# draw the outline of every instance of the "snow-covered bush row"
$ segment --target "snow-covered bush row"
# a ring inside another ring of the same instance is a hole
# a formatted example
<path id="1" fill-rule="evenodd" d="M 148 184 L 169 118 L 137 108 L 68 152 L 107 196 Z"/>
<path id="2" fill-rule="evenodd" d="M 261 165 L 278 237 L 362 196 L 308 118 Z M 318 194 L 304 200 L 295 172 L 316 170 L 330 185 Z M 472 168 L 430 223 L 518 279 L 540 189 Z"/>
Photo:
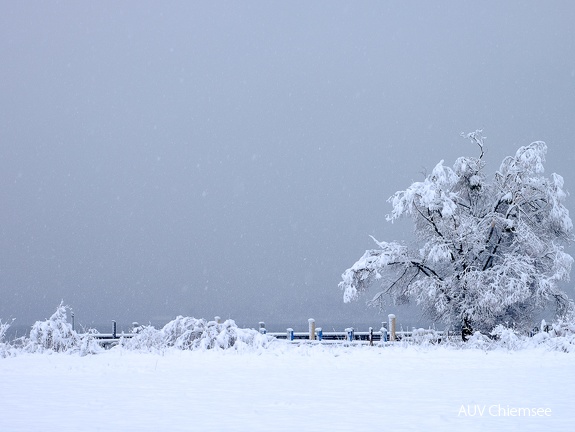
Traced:
<path id="1" fill-rule="evenodd" d="M 120 338 L 120 346 L 125 349 L 151 351 L 162 351 L 169 348 L 185 350 L 232 349 L 239 351 L 252 348 L 267 347 L 273 338 L 262 334 L 252 329 L 240 329 L 232 319 L 221 323 L 188 317 L 179 316 L 159 330 L 151 326 L 142 326 L 135 329 L 135 336 L 131 338 Z M 84 355 L 97 353 L 103 351 L 96 338 L 97 331 L 92 329 L 83 334 L 78 334 L 67 320 L 68 306 L 60 304 L 53 315 L 45 321 L 38 321 L 32 326 L 29 337 L 20 337 L 11 343 L 3 341 L 10 324 L 0 322 L 0 358 L 15 355 L 19 353 L 66 353 Z"/>
<path id="2" fill-rule="evenodd" d="M 503 349 L 510 350 L 518 350 L 534 348 L 542 348 L 552 350 L 567 352 L 575 352 L 575 322 L 571 321 L 569 322 L 564 319 L 560 319 L 549 326 L 543 321 L 541 327 L 529 336 L 518 333 L 515 329 L 506 327 L 502 325 L 497 325 L 488 335 L 477 331 L 469 338 L 467 342 L 446 342 L 450 345 L 454 345 L 461 348 L 491 350 Z"/>
<path id="3" fill-rule="evenodd" d="M 401 347 L 416 346 L 458 349 L 479 349 L 487 351 L 496 350 L 520 350 L 534 348 L 542 348 L 567 352 L 575 352 L 575 323 L 568 324 L 564 321 L 547 326 L 543 323 L 542 327 L 529 335 L 516 331 L 516 329 L 498 325 L 489 334 L 476 331 L 466 341 L 462 341 L 458 333 L 454 336 L 451 332 L 447 338 L 440 332 L 429 329 L 415 329 L 411 335 L 391 345 Z"/>
<path id="4" fill-rule="evenodd" d="M 252 329 L 240 329 L 232 319 L 221 323 L 188 317 L 179 316 L 165 325 L 162 329 L 158 330 L 151 326 L 144 326 L 136 329 L 136 335 L 129 339 L 123 339 L 121 345 L 127 349 L 144 350 L 150 351 L 161 350 L 172 347 L 185 350 L 229 349 L 242 350 L 248 348 L 267 347 L 272 338 L 262 334 Z"/>

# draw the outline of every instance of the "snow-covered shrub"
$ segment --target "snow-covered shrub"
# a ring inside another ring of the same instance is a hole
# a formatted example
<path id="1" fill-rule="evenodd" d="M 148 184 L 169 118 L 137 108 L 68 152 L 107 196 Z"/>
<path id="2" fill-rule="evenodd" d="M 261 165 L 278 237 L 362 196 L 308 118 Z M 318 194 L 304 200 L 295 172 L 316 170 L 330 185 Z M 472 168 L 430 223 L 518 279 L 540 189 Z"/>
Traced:
<path id="1" fill-rule="evenodd" d="M 207 339 L 207 335 L 205 335 L 207 325 L 207 321 L 203 319 L 198 319 L 191 317 L 178 316 L 163 327 L 162 331 L 165 343 L 170 347 L 174 346 L 181 349 L 190 349 L 197 348 L 201 339 Z M 204 348 L 209 348 L 209 346 L 204 346 Z"/>
<path id="2" fill-rule="evenodd" d="M 0 358 L 4 358 L 10 356 L 12 352 L 11 346 L 8 343 L 4 342 L 4 338 L 7 331 L 11 324 L 7 323 L 3 323 L 0 319 Z"/>
<path id="3" fill-rule="evenodd" d="M 36 321 L 31 329 L 29 338 L 25 340 L 24 350 L 28 352 L 42 352 L 46 351 L 53 352 L 67 352 L 78 348 L 80 344 L 80 338 L 76 332 L 72 329 L 72 325 L 67 322 L 67 309 L 69 308 L 61 303 L 57 308 L 55 313 L 47 320 L 43 321 Z"/>
<path id="4" fill-rule="evenodd" d="M 540 327 L 533 332 L 523 334 L 519 333 L 516 329 L 507 327 L 503 325 L 498 325 L 487 335 L 477 331 L 469 338 L 467 342 L 452 342 L 447 344 L 455 348 L 464 349 L 469 349 L 496 350 L 501 349 L 513 351 L 528 349 L 541 349 L 554 351 L 575 352 L 575 332 L 569 332 L 570 324 L 563 319 L 555 322 L 551 325 L 547 325 L 544 320 Z M 555 331 L 554 328 L 561 329 L 560 331 Z"/>
<path id="5" fill-rule="evenodd" d="M 441 338 L 440 333 L 433 329 L 428 329 L 421 328 L 412 330 L 412 337 L 411 339 L 413 343 L 420 345 L 425 345 L 434 344 L 438 343 Z"/>
<path id="6" fill-rule="evenodd" d="M 491 332 L 490 334 L 495 337 L 497 342 L 499 346 L 512 350 L 518 349 L 522 347 L 522 342 L 515 330 L 501 325 L 497 325 Z"/>
<path id="7" fill-rule="evenodd" d="M 3 342 L 6 332 L 10 326 L 10 324 L 8 323 L 2 323 L 1 319 L 0 322 L 0 342 Z"/>
<path id="8" fill-rule="evenodd" d="M 575 311 L 572 307 L 564 316 L 558 318 L 551 324 L 551 328 L 550 332 L 552 336 L 575 336 Z"/>
<path id="9" fill-rule="evenodd" d="M 170 347 L 174 347 L 183 350 L 195 350 L 224 349 L 232 348 L 238 350 L 255 347 L 266 347 L 271 338 L 261 334 L 254 329 L 239 329 L 233 320 L 227 320 L 222 323 L 189 317 L 178 316 L 164 326 L 160 331 L 150 326 L 140 327 L 138 333 L 131 338 L 122 341 L 123 348 L 152 351 L 157 350 L 162 350 Z"/>
<path id="10" fill-rule="evenodd" d="M 575 352 L 575 335 L 568 335 L 570 336 L 550 337 L 544 341 L 544 345 L 548 348 L 555 351 L 562 351 L 567 353 L 571 353 Z"/>
<path id="11" fill-rule="evenodd" d="M 56 352 L 77 353 L 82 356 L 98 353 L 102 350 L 95 337 L 97 331 L 92 329 L 87 330 L 85 334 L 81 335 L 74 331 L 71 324 L 67 320 L 67 311 L 69 307 L 61 303 L 57 308 L 55 313 L 47 320 L 43 321 L 36 321 L 32 327 L 28 338 L 20 338 L 17 342 L 18 347 L 23 351 L 31 353 Z"/>
<path id="12" fill-rule="evenodd" d="M 182 349 L 192 350 L 201 349 L 225 349 L 235 347 L 239 339 L 242 346 L 247 346 L 266 345 L 269 340 L 269 338 L 252 329 L 239 329 L 233 320 L 227 320 L 221 323 L 188 317 L 179 316 L 169 323 L 162 329 L 167 345 Z"/>
<path id="13" fill-rule="evenodd" d="M 544 332 L 539 333 L 549 336 L 545 342 L 547 346 L 551 347 L 552 349 L 567 352 L 575 352 L 575 309 L 572 303 L 569 311 L 564 315 L 553 322 L 550 326 L 545 326 L 549 329 L 548 333 Z"/>
<path id="14" fill-rule="evenodd" d="M 493 347 L 493 341 L 487 336 L 483 334 L 479 331 L 475 331 L 469 338 L 466 344 L 461 345 L 466 348 L 477 349 L 487 350 Z"/>
<path id="15" fill-rule="evenodd" d="M 97 340 L 95 336 L 98 332 L 97 330 L 93 329 L 88 329 L 83 335 L 79 335 L 79 339 L 78 350 L 80 356 L 85 356 L 91 354 L 96 354 L 104 350 L 100 345 Z"/>
<path id="16" fill-rule="evenodd" d="M 135 335 L 131 338 L 120 338 L 120 345 L 124 348 L 135 350 L 152 351 L 165 349 L 166 345 L 162 331 L 150 325 L 138 326 L 134 331 Z"/>

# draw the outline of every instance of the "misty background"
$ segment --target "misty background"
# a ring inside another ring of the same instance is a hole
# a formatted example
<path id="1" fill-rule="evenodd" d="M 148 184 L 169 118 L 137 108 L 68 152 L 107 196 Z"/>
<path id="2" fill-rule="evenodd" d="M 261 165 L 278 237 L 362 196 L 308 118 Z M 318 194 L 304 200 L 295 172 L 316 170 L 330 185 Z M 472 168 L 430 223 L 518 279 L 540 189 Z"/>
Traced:
<path id="1" fill-rule="evenodd" d="M 478 156 L 478 150 L 458 134 L 483 128 L 487 147 L 487 173 L 494 173 L 503 158 L 533 141 L 545 140 L 549 147 L 546 170 L 564 175 L 566 191 L 575 192 L 575 25 L 575 3 L 570 1 L 350 2 L 335 1 L 161 2 L 139 1 L 112 2 L 3 2 L 0 28 L 0 318 L 24 325 L 49 317 L 62 300 L 73 308 L 77 325 L 98 325 L 112 321 L 162 324 L 178 315 L 232 318 L 241 326 L 255 327 L 261 319 L 271 327 L 305 327 L 310 316 L 321 326 L 376 325 L 386 318 L 362 301 L 344 305 L 338 284 L 342 273 L 373 245 L 370 235 L 382 240 L 412 239 L 410 222 L 387 224 L 388 196 L 420 179 L 442 159 L 450 166 L 458 156 Z M 402 324 L 429 325 L 415 309 L 390 307 Z M 573 215 L 575 204 L 573 195 L 566 202 Z"/>

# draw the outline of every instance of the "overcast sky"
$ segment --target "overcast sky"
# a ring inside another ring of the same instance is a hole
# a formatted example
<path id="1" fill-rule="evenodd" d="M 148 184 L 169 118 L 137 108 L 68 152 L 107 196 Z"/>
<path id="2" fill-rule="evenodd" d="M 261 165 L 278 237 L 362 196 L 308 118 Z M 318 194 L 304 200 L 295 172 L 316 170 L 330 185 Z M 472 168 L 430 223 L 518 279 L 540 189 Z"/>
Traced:
<path id="1" fill-rule="evenodd" d="M 487 137 L 487 172 L 495 172 L 504 156 L 537 139 L 548 142 L 547 171 L 563 174 L 567 191 L 575 192 L 575 2 L 557 1 L 253 2 L 132 1 L 66 2 L 2 2 L 0 29 L 0 318 L 26 324 L 49 317 L 61 300 L 73 307 L 79 323 L 167 321 L 179 314 L 210 318 L 216 314 L 250 327 L 260 321 L 297 326 L 314 316 L 320 325 L 382 322 L 378 313 L 361 302 L 344 306 L 338 284 L 342 272 L 372 246 L 370 234 L 381 240 L 399 240 L 410 236 L 410 224 L 386 224 L 387 197 L 422 177 L 442 158 L 450 166 L 459 155 L 477 156 L 477 150 L 458 134 L 482 128 Z M 573 195 L 567 203 L 573 215 L 575 207 Z"/>

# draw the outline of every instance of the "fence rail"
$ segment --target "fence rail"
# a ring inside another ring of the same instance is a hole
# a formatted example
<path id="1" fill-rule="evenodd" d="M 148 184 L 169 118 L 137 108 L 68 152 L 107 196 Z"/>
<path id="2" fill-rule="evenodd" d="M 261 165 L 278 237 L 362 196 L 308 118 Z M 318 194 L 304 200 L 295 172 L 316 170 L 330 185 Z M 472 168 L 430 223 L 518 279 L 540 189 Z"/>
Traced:
<path id="1" fill-rule="evenodd" d="M 321 330 L 315 332 L 314 338 L 310 338 L 309 332 L 274 332 L 264 333 L 278 339 L 294 343 L 311 342 L 332 343 L 353 342 L 368 343 L 372 344 L 376 342 L 391 342 L 386 331 L 342 331 L 322 332 Z M 397 331 L 395 334 L 395 341 L 403 341 L 410 342 L 415 340 L 427 338 L 434 341 L 441 342 L 445 335 L 443 331 L 432 331 L 418 329 L 414 331 Z"/>
<path id="2" fill-rule="evenodd" d="M 414 329 L 410 331 L 396 330 L 396 316 L 390 313 L 388 323 L 382 323 L 381 329 L 376 331 L 371 326 L 368 331 L 357 331 L 353 328 L 347 328 L 343 331 L 334 331 L 324 332 L 320 326 L 316 328 L 314 319 L 308 319 L 309 330 L 307 332 L 295 331 L 290 327 L 284 332 L 267 332 L 264 321 L 259 323 L 259 332 L 273 337 L 279 340 L 285 340 L 290 343 L 323 343 L 327 344 L 336 343 L 370 344 L 371 345 L 397 341 L 404 341 L 427 340 L 438 343 L 450 336 L 444 332 L 428 329 Z M 117 333 L 116 321 L 112 321 L 113 325 L 112 333 L 96 333 L 92 335 L 101 346 L 108 348 L 117 345 L 122 338 L 127 339 L 134 337 L 137 333 L 131 332 L 127 333 L 123 332 Z M 221 322 L 220 318 L 216 316 L 216 322 Z"/>
<path id="3" fill-rule="evenodd" d="M 442 331 L 438 331 L 430 329 L 414 329 L 410 331 L 396 331 L 396 316 L 390 313 L 388 323 L 382 323 L 381 330 L 375 331 L 371 326 L 368 331 L 357 331 L 353 328 L 347 328 L 343 331 L 339 331 L 323 332 L 321 327 L 316 327 L 314 318 L 308 320 L 309 328 L 308 332 L 296 332 L 291 328 L 286 329 L 286 332 L 267 332 L 264 321 L 259 323 L 259 331 L 279 339 L 283 339 L 293 343 L 311 342 L 332 343 L 339 343 L 343 342 L 354 343 L 368 343 L 372 345 L 376 342 L 380 343 L 400 341 L 428 340 L 432 342 L 439 342 L 450 335 Z"/>
<path id="4" fill-rule="evenodd" d="M 102 347 L 106 348 L 110 348 L 118 344 L 122 338 L 127 339 L 134 337 L 136 333 L 131 332 L 127 333 L 122 331 L 119 335 L 117 332 L 117 325 L 115 319 L 112 322 L 112 333 L 97 333 L 91 334 Z"/>

